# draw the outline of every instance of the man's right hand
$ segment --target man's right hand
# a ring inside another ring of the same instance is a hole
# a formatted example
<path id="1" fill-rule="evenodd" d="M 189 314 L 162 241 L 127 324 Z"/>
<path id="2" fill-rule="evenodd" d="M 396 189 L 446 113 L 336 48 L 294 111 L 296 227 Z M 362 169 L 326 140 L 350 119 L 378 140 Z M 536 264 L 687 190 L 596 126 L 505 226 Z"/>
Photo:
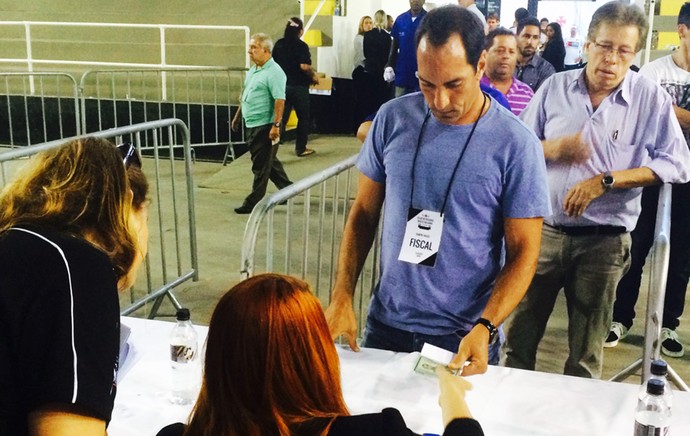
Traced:
<path id="1" fill-rule="evenodd" d="M 591 154 L 590 148 L 587 142 L 583 141 L 580 132 L 578 133 L 557 138 L 543 142 L 545 156 L 547 160 L 552 160 L 564 163 L 576 164 L 585 162 L 590 158 Z"/>
<path id="2" fill-rule="evenodd" d="M 345 336 L 349 346 L 353 351 L 358 352 L 359 348 L 356 341 L 357 321 L 351 301 L 338 301 L 334 299 L 324 312 L 331 335 L 334 340 L 340 336 Z"/>
<path id="3" fill-rule="evenodd" d="M 240 118 L 237 117 L 233 118 L 233 119 L 231 123 L 231 130 L 235 132 L 239 131 L 240 127 Z"/>

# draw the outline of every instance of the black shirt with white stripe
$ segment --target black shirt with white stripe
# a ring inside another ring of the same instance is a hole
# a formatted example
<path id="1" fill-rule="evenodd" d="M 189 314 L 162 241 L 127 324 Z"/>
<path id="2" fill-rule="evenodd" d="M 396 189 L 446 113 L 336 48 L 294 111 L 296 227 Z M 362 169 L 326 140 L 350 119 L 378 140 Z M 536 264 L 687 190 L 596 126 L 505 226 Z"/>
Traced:
<path id="1" fill-rule="evenodd" d="M 33 410 L 50 403 L 73 404 L 84 408 L 93 416 L 108 422 L 111 415 L 116 388 L 115 383 L 119 343 L 119 307 L 116 278 L 110 261 L 106 254 L 83 239 L 68 234 L 25 227 L 11 229 L 0 236 L 0 435 L 27 435 L 27 416 Z"/>

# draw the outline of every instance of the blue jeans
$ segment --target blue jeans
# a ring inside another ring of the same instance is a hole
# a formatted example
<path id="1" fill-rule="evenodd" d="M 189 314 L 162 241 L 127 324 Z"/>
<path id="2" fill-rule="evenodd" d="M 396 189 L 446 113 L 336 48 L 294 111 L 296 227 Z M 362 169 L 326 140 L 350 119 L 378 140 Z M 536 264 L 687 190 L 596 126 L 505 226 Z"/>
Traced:
<path id="1" fill-rule="evenodd" d="M 420 351 L 425 343 L 429 343 L 457 354 L 459 344 L 462 339 L 468 332 L 463 332 L 457 331 L 451 334 L 439 335 L 432 335 L 410 332 L 392 327 L 382 323 L 368 315 L 365 331 L 362 342 L 362 347 L 382 349 L 397 352 L 409 352 Z M 499 354 L 500 344 L 497 342 L 489 346 L 489 364 L 497 365 L 499 360 Z"/>

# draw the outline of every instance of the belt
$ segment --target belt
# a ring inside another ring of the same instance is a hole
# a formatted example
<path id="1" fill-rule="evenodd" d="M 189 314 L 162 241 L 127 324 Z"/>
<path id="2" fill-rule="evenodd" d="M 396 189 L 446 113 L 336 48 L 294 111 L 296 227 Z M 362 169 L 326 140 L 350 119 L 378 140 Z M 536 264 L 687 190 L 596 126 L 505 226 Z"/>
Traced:
<path id="1" fill-rule="evenodd" d="M 559 231 L 564 234 L 571 236 L 584 236 L 607 235 L 619 235 L 627 232 L 626 228 L 623 226 L 597 225 L 599 226 L 571 226 L 551 225 L 545 224 Z"/>

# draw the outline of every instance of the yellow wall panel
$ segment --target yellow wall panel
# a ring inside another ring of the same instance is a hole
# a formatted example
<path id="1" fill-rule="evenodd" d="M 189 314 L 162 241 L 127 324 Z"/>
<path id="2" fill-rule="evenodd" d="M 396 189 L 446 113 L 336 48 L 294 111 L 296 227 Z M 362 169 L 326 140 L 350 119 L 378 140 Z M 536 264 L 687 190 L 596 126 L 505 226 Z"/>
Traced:
<path id="1" fill-rule="evenodd" d="M 677 16 L 679 12 L 681 7 L 685 2 L 687 0 L 662 0 L 660 6 L 660 11 L 659 15 L 664 16 Z"/>
<path id="2" fill-rule="evenodd" d="M 305 13 L 305 17 L 308 16 L 313 15 L 321 0 L 305 0 L 304 7 Z M 335 0 L 326 0 L 318 14 L 319 15 L 334 15 L 335 4 Z"/>
<path id="3" fill-rule="evenodd" d="M 673 46 L 677 47 L 680 43 L 679 41 L 679 37 L 677 32 L 659 32 L 659 35 L 657 48 L 660 50 L 665 50 L 671 48 L 668 46 Z"/>

